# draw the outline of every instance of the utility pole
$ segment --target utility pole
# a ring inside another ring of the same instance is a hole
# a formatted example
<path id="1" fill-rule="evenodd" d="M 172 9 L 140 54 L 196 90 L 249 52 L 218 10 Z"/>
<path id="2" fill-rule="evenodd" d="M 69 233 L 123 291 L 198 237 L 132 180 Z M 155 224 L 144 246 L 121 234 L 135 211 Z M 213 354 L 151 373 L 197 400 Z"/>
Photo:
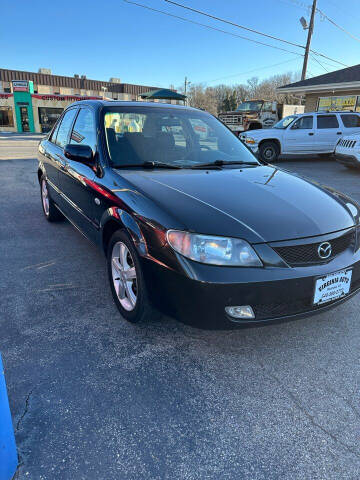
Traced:
<path id="1" fill-rule="evenodd" d="M 185 75 L 184 86 L 184 94 L 186 97 L 187 93 L 187 88 L 188 86 L 191 82 L 188 81 L 186 76 Z M 185 103 L 187 104 L 187 99 L 185 99 Z"/>
<path id="2" fill-rule="evenodd" d="M 304 58 L 301 80 L 305 80 L 306 76 L 306 75 L 309 53 L 311 42 L 311 40 L 313 32 L 316 9 L 317 0 L 313 0 L 311 15 L 310 22 L 308 30 L 308 34 Z"/>

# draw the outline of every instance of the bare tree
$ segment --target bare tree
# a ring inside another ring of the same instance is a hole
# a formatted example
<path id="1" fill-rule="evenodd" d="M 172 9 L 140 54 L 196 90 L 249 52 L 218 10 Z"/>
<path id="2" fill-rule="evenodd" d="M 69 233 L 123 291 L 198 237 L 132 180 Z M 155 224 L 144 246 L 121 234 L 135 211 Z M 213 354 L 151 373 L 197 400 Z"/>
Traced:
<path id="1" fill-rule="evenodd" d="M 235 110 L 239 104 L 246 100 L 253 99 L 261 99 L 283 103 L 294 104 L 300 104 L 300 98 L 291 94 L 283 94 L 277 91 L 278 87 L 297 81 L 300 77 L 300 73 L 293 73 L 292 72 L 272 76 L 262 81 L 257 77 L 253 77 L 247 80 L 247 84 L 238 84 L 230 86 L 221 84 L 213 87 L 207 87 L 203 84 L 191 84 L 187 93 L 188 97 L 188 105 L 206 110 L 215 115 L 223 111 Z M 183 92 L 183 87 L 179 87 L 178 90 Z"/>

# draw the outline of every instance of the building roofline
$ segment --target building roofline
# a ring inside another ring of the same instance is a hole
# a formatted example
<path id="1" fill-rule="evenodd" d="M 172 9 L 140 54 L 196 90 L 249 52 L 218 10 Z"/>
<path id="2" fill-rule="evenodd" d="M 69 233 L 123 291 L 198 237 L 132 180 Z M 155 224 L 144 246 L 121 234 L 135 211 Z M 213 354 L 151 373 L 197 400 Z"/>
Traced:
<path id="1" fill-rule="evenodd" d="M 0 80 L 3 81 L 10 82 L 13 80 L 25 80 L 32 81 L 38 85 L 54 86 L 58 87 L 88 90 L 102 90 L 102 87 L 106 87 L 107 91 L 118 93 L 127 93 L 135 95 L 139 95 L 144 92 L 151 90 L 159 89 L 162 87 L 156 86 L 150 86 L 125 83 L 114 83 L 106 81 L 77 77 L 64 76 L 52 74 L 48 74 L 8 69 L 0 68 Z"/>
<path id="2" fill-rule="evenodd" d="M 346 90 L 351 89 L 360 89 L 360 81 L 356 81 L 354 82 L 327 83 L 316 85 L 308 85 L 298 86 L 297 87 L 295 83 L 294 86 L 288 85 L 282 87 L 278 87 L 277 90 L 280 93 L 297 93 L 304 92 L 309 93 L 313 92 L 314 93 L 324 91 Z"/>

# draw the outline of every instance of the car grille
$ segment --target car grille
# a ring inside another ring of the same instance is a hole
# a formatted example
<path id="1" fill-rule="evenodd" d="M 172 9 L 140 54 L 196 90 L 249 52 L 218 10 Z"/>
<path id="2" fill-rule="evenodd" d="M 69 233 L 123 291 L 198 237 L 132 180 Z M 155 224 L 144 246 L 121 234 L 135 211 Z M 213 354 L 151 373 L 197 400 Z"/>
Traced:
<path id="1" fill-rule="evenodd" d="M 331 244 L 332 252 L 329 258 L 325 259 L 320 259 L 318 252 L 318 247 L 322 242 L 308 244 L 287 246 L 277 247 L 273 247 L 276 252 L 283 258 L 288 265 L 293 266 L 327 263 L 329 261 L 337 255 L 343 252 L 353 244 L 355 239 L 355 231 L 351 231 L 328 242 Z"/>
<path id="2" fill-rule="evenodd" d="M 337 144 L 340 146 L 346 148 L 354 148 L 354 147 L 356 144 L 357 143 L 356 140 L 349 140 L 343 139 Z"/>
<path id="3" fill-rule="evenodd" d="M 256 320 L 279 318 L 298 314 L 316 311 L 339 300 L 337 300 L 321 305 L 317 306 L 312 303 L 313 298 L 308 297 L 294 301 L 290 301 L 287 303 L 277 303 L 259 304 L 253 306 Z M 360 288 L 360 277 L 358 279 L 354 270 L 350 293 L 354 292 Z"/>
<path id="4" fill-rule="evenodd" d="M 219 118 L 224 124 L 229 125 L 238 124 L 242 124 L 242 116 L 238 115 L 219 115 Z"/>

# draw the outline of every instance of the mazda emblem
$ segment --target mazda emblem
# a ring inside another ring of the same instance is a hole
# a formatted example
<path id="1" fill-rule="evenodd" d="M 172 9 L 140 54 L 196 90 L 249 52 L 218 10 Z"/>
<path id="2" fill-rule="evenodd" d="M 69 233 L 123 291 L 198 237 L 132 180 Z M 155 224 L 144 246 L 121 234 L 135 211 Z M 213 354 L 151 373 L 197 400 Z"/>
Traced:
<path id="1" fill-rule="evenodd" d="M 321 259 L 325 259 L 329 258 L 332 252 L 332 248 L 330 243 L 328 242 L 322 242 L 318 247 L 318 254 Z"/>

